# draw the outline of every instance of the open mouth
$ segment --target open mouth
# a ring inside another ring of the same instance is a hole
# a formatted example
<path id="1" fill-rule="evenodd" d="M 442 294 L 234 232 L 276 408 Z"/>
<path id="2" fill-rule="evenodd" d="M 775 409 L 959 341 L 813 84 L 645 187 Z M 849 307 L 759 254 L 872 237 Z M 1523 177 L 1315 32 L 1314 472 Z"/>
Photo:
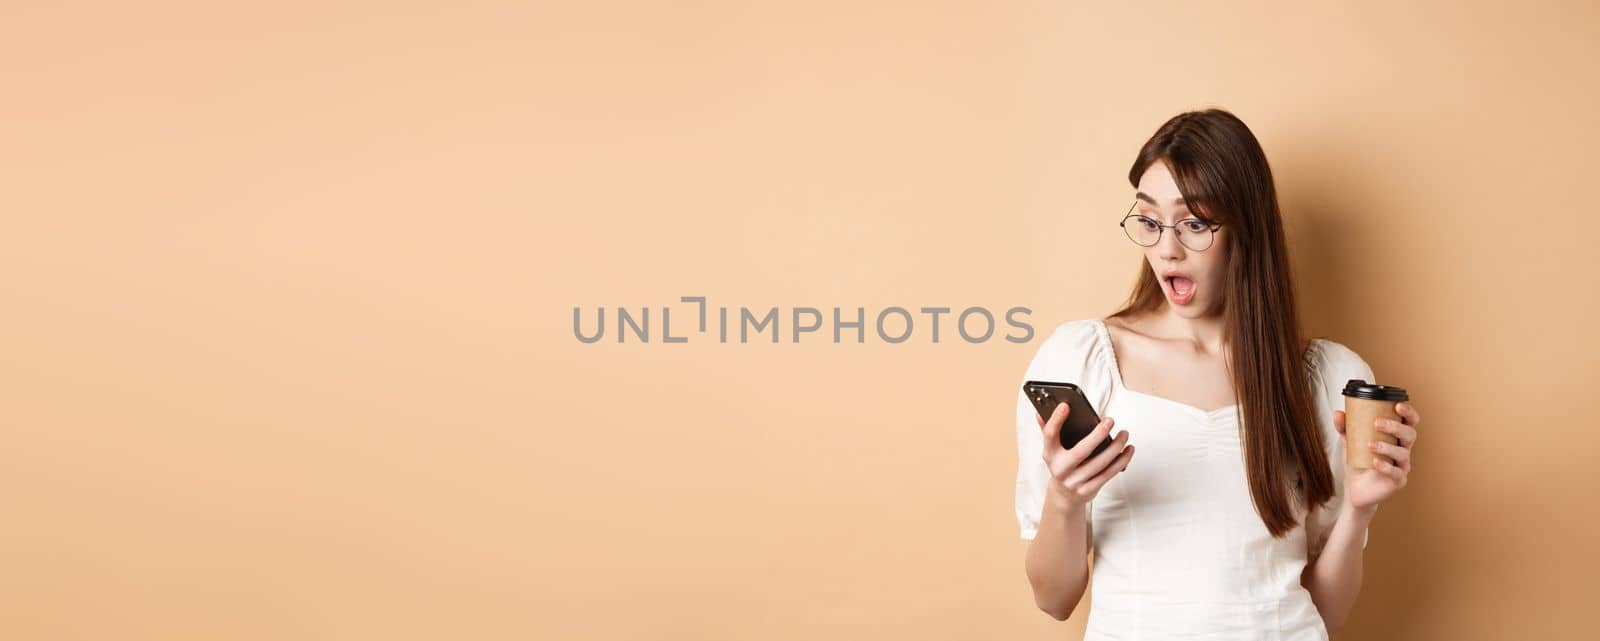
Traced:
<path id="1" fill-rule="evenodd" d="M 1164 278 L 1170 298 L 1174 303 L 1182 305 L 1192 301 L 1197 287 L 1196 282 L 1186 276 L 1174 275 Z"/>

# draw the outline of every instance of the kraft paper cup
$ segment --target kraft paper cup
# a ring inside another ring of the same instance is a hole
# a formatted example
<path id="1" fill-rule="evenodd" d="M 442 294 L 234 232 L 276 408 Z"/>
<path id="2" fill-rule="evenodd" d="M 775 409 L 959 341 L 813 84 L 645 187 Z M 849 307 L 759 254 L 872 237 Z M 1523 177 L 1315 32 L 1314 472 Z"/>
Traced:
<path id="1" fill-rule="evenodd" d="M 1382 456 L 1370 450 L 1370 443 L 1376 440 L 1397 445 L 1397 437 L 1375 429 L 1374 422 L 1381 417 L 1397 421 L 1402 420 L 1395 410 L 1396 403 L 1410 399 L 1404 388 L 1369 383 L 1362 379 L 1350 379 L 1344 389 L 1346 453 L 1347 465 L 1365 470 L 1374 467 L 1375 457 Z"/>

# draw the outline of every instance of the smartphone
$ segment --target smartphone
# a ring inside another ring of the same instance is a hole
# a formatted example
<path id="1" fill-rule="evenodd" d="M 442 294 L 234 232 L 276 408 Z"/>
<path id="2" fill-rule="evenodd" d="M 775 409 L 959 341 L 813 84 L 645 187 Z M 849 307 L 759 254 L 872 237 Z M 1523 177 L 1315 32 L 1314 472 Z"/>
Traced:
<path id="1" fill-rule="evenodd" d="M 1065 448 L 1071 448 L 1090 435 L 1101 420 L 1079 387 L 1071 383 L 1043 381 L 1026 381 L 1023 386 L 1023 392 L 1032 403 L 1041 418 L 1048 420 L 1060 403 L 1068 403 L 1069 414 L 1060 432 L 1060 443 Z M 1100 454 L 1112 444 L 1112 435 L 1108 433 L 1105 438 L 1091 453 L 1091 457 Z"/>

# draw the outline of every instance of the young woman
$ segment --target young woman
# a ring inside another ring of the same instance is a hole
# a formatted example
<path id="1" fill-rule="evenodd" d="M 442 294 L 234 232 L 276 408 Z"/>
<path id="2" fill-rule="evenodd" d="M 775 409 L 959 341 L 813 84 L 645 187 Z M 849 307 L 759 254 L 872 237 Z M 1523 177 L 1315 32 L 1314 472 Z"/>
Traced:
<path id="1" fill-rule="evenodd" d="M 1359 355 L 1336 341 L 1303 338 L 1297 317 L 1282 222 L 1267 159 L 1246 124 L 1226 111 L 1183 113 L 1166 122 L 1142 148 L 1128 175 L 1137 194 L 1121 225 L 1145 256 L 1128 304 L 1107 318 L 1063 322 L 1041 343 L 1022 380 L 1072 381 L 1081 387 L 1102 418 L 1094 433 L 1069 450 L 1058 443 L 1066 405 L 1050 417 L 1039 417 L 1019 388 L 1016 411 L 1019 458 L 1015 509 L 1027 547 L 1026 570 L 1038 607 L 1062 621 L 1071 614 L 1088 584 L 1093 586 L 1086 639 L 1218 639 L 1323 640 L 1344 621 L 1359 591 L 1367 529 L 1379 504 L 1406 485 L 1420 416 L 1408 402 L 1397 406 L 1402 422 L 1379 421 L 1375 429 L 1397 436 L 1400 445 L 1378 444 L 1375 469 L 1346 467 L 1341 389 L 1349 379 L 1373 380 L 1372 370 Z M 1123 427 L 1104 453 L 1088 456 L 1115 424 Z"/>

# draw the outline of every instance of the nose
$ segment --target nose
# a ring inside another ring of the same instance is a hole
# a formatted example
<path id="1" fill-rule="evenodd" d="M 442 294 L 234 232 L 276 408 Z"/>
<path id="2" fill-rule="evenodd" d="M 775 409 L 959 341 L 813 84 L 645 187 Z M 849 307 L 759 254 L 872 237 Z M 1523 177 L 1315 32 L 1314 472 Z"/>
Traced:
<path id="1" fill-rule="evenodd" d="M 1160 257 L 1170 262 L 1177 262 L 1186 256 L 1186 249 L 1179 241 L 1179 233 L 1177 229 L 1173 228 L 1164 230 L 1158 243 L 1156 249 Z"/>

